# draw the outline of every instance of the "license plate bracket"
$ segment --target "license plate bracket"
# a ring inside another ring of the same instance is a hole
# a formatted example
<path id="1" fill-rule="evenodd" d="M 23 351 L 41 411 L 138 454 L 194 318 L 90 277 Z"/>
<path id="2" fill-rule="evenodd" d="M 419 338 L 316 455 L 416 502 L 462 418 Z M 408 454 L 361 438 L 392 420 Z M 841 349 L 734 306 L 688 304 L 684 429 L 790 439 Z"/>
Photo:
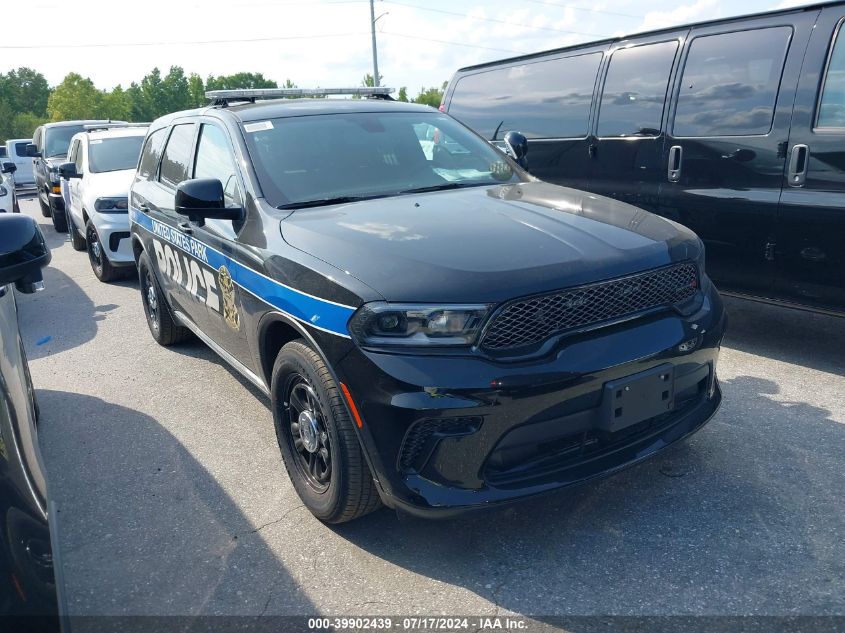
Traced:
<path id="1" fill-rule="evenodd" d="M 674 365 L 665 364 L 646 371 L 612 381 L 604 384 L 599 426 L 604 431 L 615 432 L 674 409 Z"/>

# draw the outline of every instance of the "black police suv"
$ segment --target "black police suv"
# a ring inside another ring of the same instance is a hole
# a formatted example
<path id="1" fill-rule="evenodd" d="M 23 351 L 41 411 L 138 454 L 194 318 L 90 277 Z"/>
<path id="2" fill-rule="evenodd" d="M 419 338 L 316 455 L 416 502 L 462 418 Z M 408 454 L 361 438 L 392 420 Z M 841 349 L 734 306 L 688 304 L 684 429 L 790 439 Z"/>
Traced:
<path id="1" fill-rule="evenodd" d="M 54 556 L 50 527 L 46 477 L 37 439 L 38 410 L 24 348 L 19 334 L 15 290 L 24 294 L 34 292 L 42 283 L 41 269 L 50 262 L 50 254 L 40 230 L 32 218 L 24 215 L 2 214 L 0 218 L 0 629 L 7 631 L 57 631 L 59 627 L 59 607 Z"/>
<path id="2" fill-rule="evenodd" d="M 709 273 L 722 291 L 845 315 L 845 33 L 845 2 L 836 2 L 687 25 L 549 51 L 460 69 L 451 80 L 441 108 L 489 139 L 501 140 L 506 132 L 516 129 L 530 138 L 530 173 L 544 180 L 616 198 L 680 222 L 695 231 L 707 245 Z"/>
<path id="3" fill-rule="evenodd" d="M 150 126 L 129 198 L 131 233 L 140 276 L 143 306 L 153 338 L 167 346 L 195 334 L 270 397 L 281 453 L 296 490 L 312 513 L 326 522 L 345 522 L 377 508 L 378 503 L 430 517 L 517 499 L 607 474 L 646 458 L 704 426 L 721 403 L 715 365 L 726 321 L 720 297 L 705 273 L 703 244 L 689 229 L 621 202 L 542 182 L 526 174 L 513 160 L 446 114 L 430 108 L 381 98 L 251 100 L 256 96 L 289 96 L 290 90 L 215 92 L 216 106 L 164 116 Z"/>
<path id="4" fill-rule="evenodd" d="M 26 155 L 33 158 L 33 169 L 38 199 L 43 217 L 50 217 L 57 232 L 67 232 L 67 219 L 64 202 L 61 192 L 59 168 L 66 160 L 71 139 L 76 133 L 84 131 L 87 124 L 106 124 L 110 121 L 98 120 L 83 120 L 79 121 L 65 121 L 45 124 L 37 127 L 33 135 L 33 142 L 26 146 Z"/>

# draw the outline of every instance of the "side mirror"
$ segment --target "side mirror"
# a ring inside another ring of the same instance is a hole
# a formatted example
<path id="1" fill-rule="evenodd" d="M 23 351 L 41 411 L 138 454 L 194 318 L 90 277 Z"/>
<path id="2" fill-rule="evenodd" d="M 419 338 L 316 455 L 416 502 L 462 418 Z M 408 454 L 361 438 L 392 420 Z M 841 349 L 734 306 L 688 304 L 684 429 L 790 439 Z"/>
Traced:
<path id="1" fill-rule="evenodd" d="M 37 158 L 41 157 L 41 153 L 37 149 L 37 145 L 30 143 L 26 145 L 25 153 L 27 157 Z"/>
<path id="2" fill-rule="evenodd" d="M 504 136 L 504 141 L 508 149 L 519 165 L 524 168 L 527 168 L 527 163 L 528 143 L 527 139 L 522 133 L 511 131 Z"/>
<path id="3" fill-rule="evenodd" d="M 75 163 L 71 162 L 66 162 L 59 165 L 59 173 L 61 177 L 67 180 L 74 178 L 81 178 L 81 174 L 77 172 Z"/>
<path id="4" fill-rule="evenodd" d="M 11 214 L 0 214 L 0 286 L 14 283 L 19 291 L 25 293 L 32 293 L 43 289 L 43 281 L 42 268 L 51 262 L 51 255 L 43 236 L 35 220 L 27 215 Z"/>
<path id="5" fill-rule="evenodd" d="M 220 219 L 236 221 L 242 218 L 243 212 L 242 208 L 226 208 L 223 185 L 219 179 L 194 179 L 185 181 L 178 185 L 175 197 L 175 211 L 181 215 L 188 216 L 189 220 L 202 226 L 205 219 Z"/>
<path id="6" fill-rule="evenodd" d="M 12 162 L 2 162 L 2 166 L 0 169 L 1 172 L 4 173 L 14 174 L 17 170 L 17 166 Z"/>

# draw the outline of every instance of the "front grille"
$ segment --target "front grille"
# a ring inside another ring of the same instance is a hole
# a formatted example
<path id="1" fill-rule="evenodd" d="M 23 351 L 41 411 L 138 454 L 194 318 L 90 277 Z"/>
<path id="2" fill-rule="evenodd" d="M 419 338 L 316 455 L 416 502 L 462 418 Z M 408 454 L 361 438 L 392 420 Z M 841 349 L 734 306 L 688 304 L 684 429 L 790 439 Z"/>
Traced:
<path id="1" fill-rule="evenodd" d="M 415 423 L 406 433 L 400 453 L 399 464 L 402 470 L 418 470 L 430 451 L 433 447 L 435 436 L 460 435 L 474 432 L 479 429 L 482 419 L 478 417 L 456 417 L 454 418 L 439 418 L 425 419 Z"/>
<path id="2" fill-rule="evenodd" d="M 647 310 L 670 306 L 690 298 L 695 294 L 699 286 L 697 268 L 692 262 L 621 278 L 515 301 L 506 305 L 497 315 L 481 341 L 481 348 L 494 352 L 534 345 L 563 332 L 629 316 Z"/>

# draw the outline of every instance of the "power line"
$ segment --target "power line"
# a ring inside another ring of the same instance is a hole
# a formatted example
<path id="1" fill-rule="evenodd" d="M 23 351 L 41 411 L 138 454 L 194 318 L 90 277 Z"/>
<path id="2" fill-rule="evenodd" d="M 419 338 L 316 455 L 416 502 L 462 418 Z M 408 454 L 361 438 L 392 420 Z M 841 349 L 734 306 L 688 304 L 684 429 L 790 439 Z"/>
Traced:
<path id="1" fill-rule="evenodd" d="M 593 8 L 566 4 L 559 4 L 555 2 L 549 2 L 541 0 L 523 0 L 525 1 L 546 6 L 555 7 L 580 11 L 610 15 L 635 19 L 643 19 L 643 16 L 638 15 Z"/>
<path id="2" fill-rule="evenodd" d="M 532 25 L 505 20 L 468 15 L 468 14 L 410 4 L 393 0 L 384 0 L 385 4 L 391 4 L 410 8 L 418 10 L 461 17 L 473 20 L 489 22 L 540 30 L 570 34 L 583 35 L 602 38 L 607 37 L 607 35 L 595 33 L 584 32 Z"/>
<path id="3" fill-rule="evenodd" d="M 91 48 L 123 48 L 134 47 L 196 45 L 273 42 L 278 41 L 357 36 L 367 32 L 348 32 L 342 33 L 309 35 L 237 39 L 193 41 L 178 41 L 101 43 L 63 44 L 28 45 L 0 45 L 0 50 L 17 49 L 68 49 Z"/>
<path id="4" fill-rule="evenodd" d="M 503 52 L 515 54 L 520 54 L 520 51 L 509 49 L 497 48 L 459 42 L 438 39 L 392 32 L 382 30 L 381 34 L 404 38 L 434 42 L 450 45 L 466 47 L 486 50 L 499 52 Z"/>

